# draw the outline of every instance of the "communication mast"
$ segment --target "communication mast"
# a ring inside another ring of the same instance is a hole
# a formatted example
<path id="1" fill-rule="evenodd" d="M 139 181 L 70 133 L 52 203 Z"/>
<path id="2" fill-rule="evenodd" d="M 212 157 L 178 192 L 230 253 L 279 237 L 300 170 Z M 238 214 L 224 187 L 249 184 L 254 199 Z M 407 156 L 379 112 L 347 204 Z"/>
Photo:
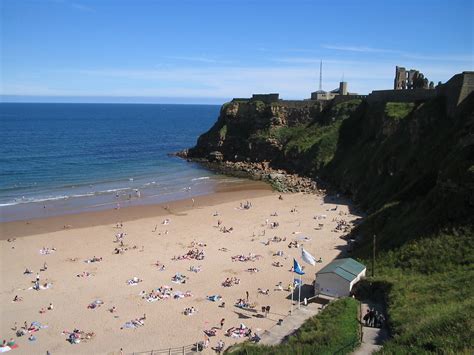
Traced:
<path id="1" fill-rule="evenodd" d="M 322 61 L 321 59 L 320 65 L 320 69 L 319 84 L 319 91 L 322 91 Z"/>

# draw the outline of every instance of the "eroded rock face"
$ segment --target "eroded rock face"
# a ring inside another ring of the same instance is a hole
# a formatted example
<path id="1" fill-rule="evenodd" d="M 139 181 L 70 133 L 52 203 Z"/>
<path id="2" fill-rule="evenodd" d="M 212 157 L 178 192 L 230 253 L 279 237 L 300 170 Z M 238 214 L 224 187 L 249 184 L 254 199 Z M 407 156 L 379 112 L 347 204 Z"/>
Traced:
<path id="1" fill-rule="evenodd" d="M 233 101 L 223 105 L 218 120 L 209 131 L 200 136 L 195 147 L 189 150 L 188 155 L 192 158 L 208 158 L 211 152 L 220 151 L 224 161 L 254 161 L 271 160 L 282 148 L 281 144 L 273 138 L 266 136 L 266 133 L 277 127 L 290 127 L 310 122 L 319 116 L 323 104 L 312 101 L 290 102 L 283 101 L 267 104 L 260 101 L 243 102 L 239 101 Z"/>

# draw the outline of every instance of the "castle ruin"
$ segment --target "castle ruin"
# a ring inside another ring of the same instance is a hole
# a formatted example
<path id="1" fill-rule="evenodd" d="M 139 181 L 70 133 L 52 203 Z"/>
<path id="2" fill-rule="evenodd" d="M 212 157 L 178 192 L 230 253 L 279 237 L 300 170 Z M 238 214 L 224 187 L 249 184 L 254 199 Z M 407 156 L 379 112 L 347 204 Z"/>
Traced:
<path id="1" fill-rule="evenodd" d="M 394 83 L 394 90 L 420 89 L 434 89 L 434 83 L 428 81 L 428 79 L 424 77 L 424 74 L 414 69 L 407 70 L 403 67 L 396 66 L 396 69 Z"/>

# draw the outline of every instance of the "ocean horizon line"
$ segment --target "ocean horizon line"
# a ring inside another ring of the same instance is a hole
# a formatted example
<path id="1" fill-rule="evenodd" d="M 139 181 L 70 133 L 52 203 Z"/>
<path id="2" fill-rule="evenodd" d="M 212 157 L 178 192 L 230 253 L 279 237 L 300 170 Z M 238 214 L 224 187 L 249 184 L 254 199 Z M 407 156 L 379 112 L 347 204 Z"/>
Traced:
<path id="1" fill-rule="evenodd" d="M 162 97 L 140 96 L 66 96 L 61 95 L 55 96 L 29 95 L 0 95 L 0 103 L 42 103 L 55 104 L 59 103 L 64 104 L 158 104 L 181 105 L 220 105 L 233 99 L 231 98 L 219 98 L 215 97 L 203 98 L 179 97 Z"/>

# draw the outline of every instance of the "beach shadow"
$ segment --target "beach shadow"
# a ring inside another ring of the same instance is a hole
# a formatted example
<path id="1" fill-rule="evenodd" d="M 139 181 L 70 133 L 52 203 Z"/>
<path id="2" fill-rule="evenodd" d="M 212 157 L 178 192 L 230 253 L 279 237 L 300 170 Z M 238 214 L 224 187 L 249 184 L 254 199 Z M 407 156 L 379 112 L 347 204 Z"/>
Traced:
<path id="1" fill-rule="evenodd" d="M 237 314 L 239 319 L 249 319 L 252 317 L 247 315 L 246 315 L 240 312 L 234 311 L 235 314 Z"/>
<path id="2" fill-rule="evenodd" d="M 323 201 L 326 204 L 330 204 L 343 205 L 348 207 L 349 213 L 355 216 L 361 217 L 365 216 L 361 209 L 357 207 L 353 201 L 352 201 L 350 196 L 339 193 L 332 193 L 328 191 L 328 194 L 324 196 Z M 332 210 L 334 212 L 339 211 L 339 208 L 334 210 L 335 206 L 327 207 L 325 208 L 329 209 L 328 213 Z"/>
<path id="3" fill-rule="evenodd" d="M 301 301 L 303 301 L 305 297 L 306 298 L 308 299 L 314 296 L 314 289 L 313 285 L 305 284 L 303 284 L 301 288 Z M 299 292 L 296 288 L 293 292 L 293 296 L 290 292 L 286 298 L 288 300 L 294 299 L 293 300 L 294 302 L 298 302 L 298 296 Z"/>

